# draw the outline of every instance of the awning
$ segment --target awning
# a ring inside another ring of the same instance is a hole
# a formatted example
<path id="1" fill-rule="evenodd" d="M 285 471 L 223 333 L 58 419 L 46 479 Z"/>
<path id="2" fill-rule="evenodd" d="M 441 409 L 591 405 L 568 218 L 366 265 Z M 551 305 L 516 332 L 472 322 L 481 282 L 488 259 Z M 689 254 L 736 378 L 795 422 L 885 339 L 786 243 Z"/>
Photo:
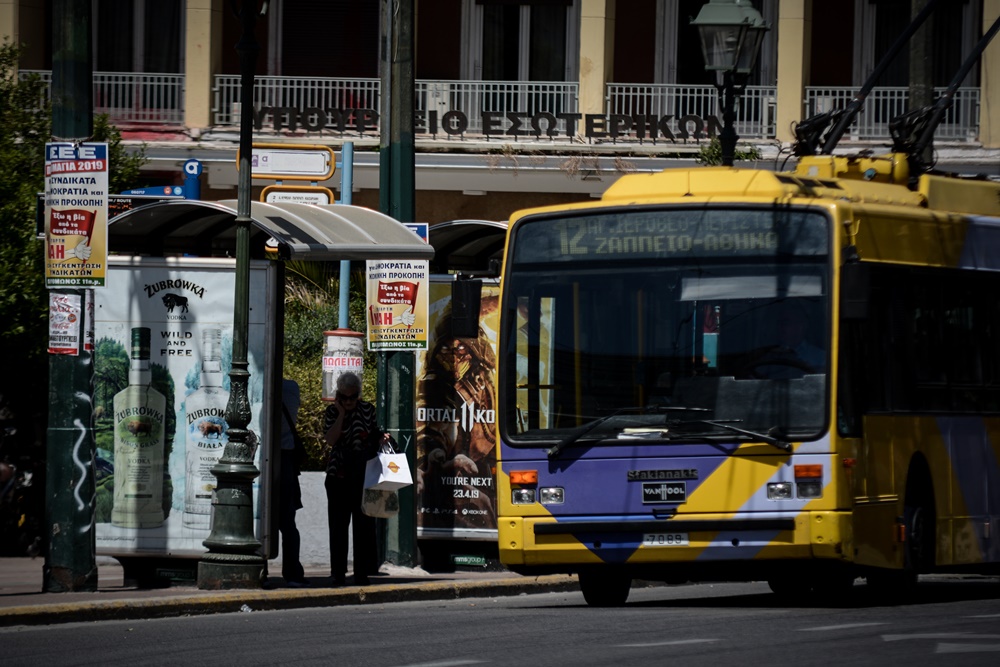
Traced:
<path id="1" fill-rule="evenodd" d="M 507 232 L 507 223 L 483 220 L 455 220 L 429 226 L 429 242 L 435 251 L 435 259 L 430 263 L 431 273 L 441 274 L 453 271 L 476 274 L 498 275 Z M 493 267 L 490 260 L 496 260 Z"/>
<path id="2" fill-rule="evenodd" d="M 391 217 L 370 209 L 347 205 L 316 205 L 292 203 L 268 203 L 253 201 L 251 207 L 250 256 L 256 258 L 265 257 L 265 243 L 272 238 L 276 240 L 279 258 L 318 261 L 380 259 L 432 259 L 434 248 L 425 243 L 411 230 Z M 171 255 L 214 256 L 235 256 L 237 200 L 212 201 L 180 200 L 146 205 L 116 216 L 109 221 L 109 249 L 111 253 L 157 256 Z"/>

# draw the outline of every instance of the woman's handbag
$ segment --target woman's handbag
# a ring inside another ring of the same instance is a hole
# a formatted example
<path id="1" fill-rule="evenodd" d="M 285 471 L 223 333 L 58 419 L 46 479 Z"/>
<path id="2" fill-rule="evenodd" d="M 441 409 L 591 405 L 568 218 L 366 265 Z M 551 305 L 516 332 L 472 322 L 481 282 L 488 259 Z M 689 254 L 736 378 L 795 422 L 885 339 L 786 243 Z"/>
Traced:
<path id="1" fill-rule="evenodd" d="M 398 494 L 394 491 L 390 491 L 375 489 L 364 489 L 361 506 L 361 510 L 365 515 L 376 518 L 389 518 L 397 515 L 400 509 Z"/>
<path id="2" fill-rule="evenodd" d="M 412 478 L 405 453 L 396 453 L 389 443 L 384 444 L 376 456 L 367 462 L 364 488 L 376 490 L 393 491 L 412 484 Z"/>

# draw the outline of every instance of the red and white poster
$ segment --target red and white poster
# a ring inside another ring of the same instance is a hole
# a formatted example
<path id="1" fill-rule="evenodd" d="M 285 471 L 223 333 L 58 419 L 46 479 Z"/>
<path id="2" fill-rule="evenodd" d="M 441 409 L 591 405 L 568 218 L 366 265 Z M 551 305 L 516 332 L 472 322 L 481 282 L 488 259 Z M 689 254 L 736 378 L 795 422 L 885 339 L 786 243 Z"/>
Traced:
<path id="1" fill-rule="evenodd" d="M 74 287 L 104 287 L 107 274 L 108 236 L 107 232 L 109 191 L 108 166 L 108 145 L 101 143 L 48 143 L 46 147 L 45 172 L 45 279 L 47 288 Z"/>
<path id="2" fill-rule="evenodd" d="M 49 339 L 48 350 L 49 354 L 70 355 L 77 356 L 80 352 L 81 346 L 82 298 L 76 294 L 50 293 L 49 298 Z"/>
<path id="3" fill-rule="evenodd" d="M 428 290 L 429 270 L 427 260 L 396 260 L 374 261 L 370 260 L 366 262 L 367 272 L 367 333 L 368 349 L 372 351 L 391 350 L 426 350 L 428 342 Z"/>

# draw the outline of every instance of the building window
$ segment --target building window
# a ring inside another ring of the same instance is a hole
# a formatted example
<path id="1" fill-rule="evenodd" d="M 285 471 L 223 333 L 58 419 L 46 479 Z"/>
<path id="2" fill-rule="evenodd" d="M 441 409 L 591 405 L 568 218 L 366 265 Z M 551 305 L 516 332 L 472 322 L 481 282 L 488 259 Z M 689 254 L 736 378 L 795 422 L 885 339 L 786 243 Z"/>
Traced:
<path id="1" fill-rule="evenodd" d="M 960 0 L 939 4 L 923 26 L 931 31 L 932 52 L 929 57 L 932 67 L 931 78 L 935 86 L 947 86 L 980 37 L 981 19 L 981 3 Z M 861 26 L 860 39 L 856 44 L 856 64 L 854 76 L 855 85 L 861 84 L 911 22 L 911 0 L 855 0 L 855 24 Z M 888 66 L 876 86 L 907 86 L 909 82 L 909 49 L 904 47 Z M 971 72 L 963 83 L 968 86 L 978 85 L 978 65 Z"/>
<path id="2" fill-rule="evenodd" d="M 94 0 L 92 11 L 94 38 L 94 71 L 113 72 L 182 73 L 184 64 L 182 56 L 184 3 L 152 0 Z"/>
<path id="3" fill-rule="evenodd" d="M 579 20 L 579 2 L 575 0 L 465 0 L 463 10 L 469 18 L 468 39 L 462 78 L 478 80 L 513 81 L 571 81 L 575 79 L 579 55 L 576 48 Z"/>

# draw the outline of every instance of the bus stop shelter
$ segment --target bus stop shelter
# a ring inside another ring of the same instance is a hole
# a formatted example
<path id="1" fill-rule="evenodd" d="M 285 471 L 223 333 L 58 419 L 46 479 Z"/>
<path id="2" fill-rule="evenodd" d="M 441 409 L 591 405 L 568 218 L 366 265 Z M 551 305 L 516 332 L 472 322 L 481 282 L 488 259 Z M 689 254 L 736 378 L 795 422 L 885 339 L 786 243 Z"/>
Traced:
<path id="1" fill-rule="evenodd" d="M 237 200 L 215 202 L 180 199 L 141 206 L 113 217 L 108 224 L 109 251 L 119 272 L 114 286 L 103 291 L 97 303 L 97 340 L 106 339 L 117 348 L 128 350 L 128 332 L 137 327 L 152 328 L 157 347 L 166 349 L 175 341 L 193 348 L 191 357 L 156 357 L 163 378 L 172 382 L 173 407 L 167 406 L 167 413 L 179 414 L 187 400 L 186 379 L 197 376 L 200 350 L 195 347 L 204 330 L 225 328 L 235 264 Z M 277 556 L 277 514 L 271 511 L 276 470 L 268 459 L 280 438 L 280 393 L 283 343 L 284 269 L 282 260 L 333 262 L 347 260 L 431 260 L 435 250 L 405 225 L 379 212 L 356 206 L 251 202 L 250 235 L 251 280 L 258 280 L 251 289 L 251 327 L 264 327 L 263 335 L 251 335 L 251 376 L 264 379 L 260 399 L 253 408 L 262 441 L 260 471 L 263 526 L 260 533 L 267 559 Z M 116 528 L 110 521 L 98 520 L 98 548 L 120 560 L 134 579 L 150 576 L 147 571 L 178 559 L 194 563 L 202 548 L 203 535 L 175 530 L 181 509 L 175 499 L 171 514 L 146 542 L 118 546 Z M 185 436 L 166 437 L 180 451 Z M 172 450 L 164 465 L 184 459 Z M 190 285 L 203 289 L 204 302 Z M 254 354 L 254 340 L 262 340 Z"/>

